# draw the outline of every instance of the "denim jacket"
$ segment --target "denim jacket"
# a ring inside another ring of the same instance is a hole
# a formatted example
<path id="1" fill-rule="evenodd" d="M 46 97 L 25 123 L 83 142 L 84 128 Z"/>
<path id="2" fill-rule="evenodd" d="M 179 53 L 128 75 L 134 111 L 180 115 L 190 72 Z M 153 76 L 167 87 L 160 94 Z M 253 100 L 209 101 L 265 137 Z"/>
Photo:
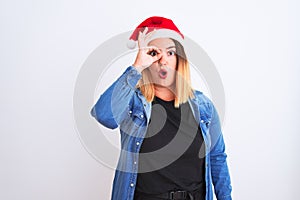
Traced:
<path id="1" fill-rule="evenodd" d="M 121 151 L 113 183 L 112 200 L 133 200 L 137 178 L 139 151 L 142 143 L 145 136 L 151 113 L 151 102 L 147 102 L 145 98 L 136 86 L 137 82 L 141 77 L 141 73 L 136 70 L 133 66 L 129 66 L 126 70 L 100 97 L 96 103 L 92 108 L 90 112 L 93 117 L 100 123 L 106 127 L 113 129 L 119 127 L 121 136 Z M 223 138 L 218 114 L 212 102 L 200 91 L 194 91 L 195 98 L 188 100 L 191 107 L 193 114 L 201 129 L 205 144 L 206 155 L 205 156 L 205 170 L 206 192 L 206 200 L 213 200 L 213 194 L 212 183 L 214 186 L 214 191 L 218 200 L 231 200 L 231 186 L 229 173 L 226 160 L 225 146 Z"/>

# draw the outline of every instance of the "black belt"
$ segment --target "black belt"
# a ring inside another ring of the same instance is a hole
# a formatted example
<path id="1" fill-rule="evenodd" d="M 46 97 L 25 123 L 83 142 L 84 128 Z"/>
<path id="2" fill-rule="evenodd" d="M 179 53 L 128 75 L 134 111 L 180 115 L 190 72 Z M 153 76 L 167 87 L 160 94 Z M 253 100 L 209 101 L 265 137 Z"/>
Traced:
<path id="1" fill-rule="evenodd" d="M 166 193 L 153 195 L 148 195 L 146 196 L 150 196 L 152 197 L 165 199 L 172 200 L 185 200 L 189 199 L 190 200 L 194 200 L 193 195 L 188 191 L 184 191 L 178 190 L 180 191 L 171 191 Z M 187 198 L 188 197 L 190 198 Z"/>

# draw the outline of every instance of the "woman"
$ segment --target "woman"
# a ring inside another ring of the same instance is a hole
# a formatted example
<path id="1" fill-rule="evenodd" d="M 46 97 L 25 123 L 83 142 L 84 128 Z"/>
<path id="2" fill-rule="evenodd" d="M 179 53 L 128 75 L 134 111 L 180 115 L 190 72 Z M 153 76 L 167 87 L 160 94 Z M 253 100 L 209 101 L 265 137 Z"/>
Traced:
<path id="1" fill-rule="evenodd" d="M 112 196 L 112 200 L 133 200 L 178 199 L 209 200 L 213 199 L 212 183 L 214 187 L 217 199 L 231 199 L 231 184 L 226 160 L 225 147 L 219 120 L 217 112 L 213 104 L 202 92 L 193 90 L 190 84 L 190 74 L 188 62 L 183 48 L 184 36 L 170 19 L 155 16 L 147 19 L 140 24 L 129 38 L 138 43 L 139 49 L 134 64 L 128 67 L 124 73 L 103 93 L 90 112 L 102 125 L 112 129 L 120 127 L 121 143 L 122 148 L 114 179 Z"/>

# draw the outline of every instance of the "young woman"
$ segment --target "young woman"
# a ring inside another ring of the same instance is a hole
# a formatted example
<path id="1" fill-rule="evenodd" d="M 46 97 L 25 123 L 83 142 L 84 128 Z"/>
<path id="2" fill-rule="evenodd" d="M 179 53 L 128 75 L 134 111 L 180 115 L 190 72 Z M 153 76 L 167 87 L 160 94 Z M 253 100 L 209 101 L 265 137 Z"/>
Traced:
<path id="1" fill-rule="evenodd" d="M 107 127 L 113 129 L 119 127 L 121 136 L 121 152 L 114 179 L 112 196 L 112 200 L 146 200 L 169 199 L 212 200 L 213 196 L 212 184 L 218 200 L 231 200 L 231 184 L 226 159 L 225 146 L 217 112 L 213 104 L 202 92 L 192 89 L 191 85 L 189 65 L 183 48 L 184 36 L 170 19 L 155 16 L 147 19 L 140 24 L 129 38 L 138 43 L 139 49 L 134 63 L 126 69 L 124 73 L 103 93 L 91 111 L 92 116 L 96 118 L 98 122 Z"/>

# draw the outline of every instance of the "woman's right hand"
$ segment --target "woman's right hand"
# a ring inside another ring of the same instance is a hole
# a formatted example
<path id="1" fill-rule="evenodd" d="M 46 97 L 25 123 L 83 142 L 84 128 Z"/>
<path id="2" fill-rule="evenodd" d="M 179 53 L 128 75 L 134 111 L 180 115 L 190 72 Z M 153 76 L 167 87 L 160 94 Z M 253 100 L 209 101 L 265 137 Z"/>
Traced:
<path id="1" fill-rule="evenodd" d="M 148 67 L 152 65 L 152 63 L 160 59 L 161 57 L 161 52 L 157 47 L 153 46 L 147 46 L 148 42 L 149 39 L 155 30 L 147 34 L 148 28 L 146 27 L 143 32 L 139 32 L 138 41 L 138 45 L 139 49 L 134 63 L 133 66 L 140 72 L 141 72 Z"/>

